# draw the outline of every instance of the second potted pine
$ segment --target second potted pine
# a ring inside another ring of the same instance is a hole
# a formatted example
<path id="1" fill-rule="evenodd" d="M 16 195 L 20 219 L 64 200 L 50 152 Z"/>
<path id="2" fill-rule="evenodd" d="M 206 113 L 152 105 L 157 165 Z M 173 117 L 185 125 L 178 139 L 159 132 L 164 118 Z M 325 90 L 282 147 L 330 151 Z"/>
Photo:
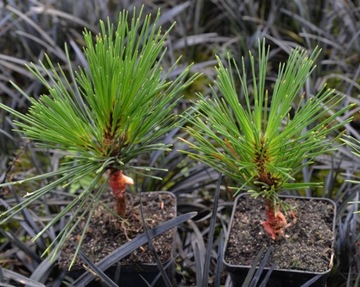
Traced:
<path id="1" fill-rule="evenodd" d="M 188 122 L 186 129 L 195 141 L 187 142 L 192 150 L 186 153 L 191 157 L 207 164 L 239 184 L 235 188 L 237 194 L 246 189 L 249 194 L 240 194 L 236 199 L 227 237 L 224 259 L 225 266 L 230 273 L 235 287 L 241 285 L 255 257 L 263 246 L 273 246 L 273 251 L 268 268 L 274 267 L 267 286 L 299 286 L 316 275 L 320 278 L 317 286 L 324 286 L 325 278 L 332 266 L 333 254 L 335 205 L 328 199 L 315 199 L 283 198 L 278 194 L 283 191 L 296 190 L 320 186 L 320 183 L 297 182 L 294 177 L 304 166 L 312 163 L 317 156 L 331 151 L 339 133 L 331 138 L 332 132 L 337 130 L 350 120 L 339 123 L 335 119 L 352 106 L 335 110 L 342 99 L 335 91 L 325 87 L 314 96 L 308 99 L 301 94 L 302 87 L 315 67 L 314 63 L 321 50 L 316 49 L 310 54 L 299 48 L 293 49 L 286 64 L 280 64 L 277 78 L 271 92 L 266 87 L 269 50 L 265 47 L 265 41 L 258 44 L 258 62 L 250 52 L 251 71 L 245 70 L 245 60 L 242 61 L 242 70 L 239 70 L 234 61 L 228 60 L 226 68 L 218 58 L 218 77 L 214 83 L 220 94 L 213 92 L 213 97 L 208 99 L 202 95 L 186 115 Z M 239 96 L 237 89 L 237 83 L 242 88 Z M 253 76 L 249 79 L 246 77 L 248 71 Z"/>

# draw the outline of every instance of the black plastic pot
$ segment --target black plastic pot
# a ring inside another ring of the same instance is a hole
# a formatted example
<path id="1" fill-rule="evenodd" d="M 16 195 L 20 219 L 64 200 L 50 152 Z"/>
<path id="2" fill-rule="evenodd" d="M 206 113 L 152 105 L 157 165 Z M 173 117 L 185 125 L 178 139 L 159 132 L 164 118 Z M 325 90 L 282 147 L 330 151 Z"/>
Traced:
<path id="1" fill-rule="evenodd" d="M 103 272 L 111 279 L 111 280 L 120 286 L 135 286 L 133 287 L 149 286 L 148 283 L 153 284 L 152 286 L 161 287 L 166 285 L 162 277 L 157 264 L 155 263 L 147 263 L 137 262 L 133 264 L 123 264 L 121 262 L 112 266 Z M 176 239 L 176 231 L 172 230 L 172 235 L 173 235 L 171 256 L 167 262 L 163 263 L 163 267 L 170 281 L 174 280 L 175 268 L 175 263 L 174 258 Z M 174 212 L 173 213 L 175 218 L 177 211 L 176 197 L 173 193 L 162 191 L 157 192 L 147 192 L 153 195 L 158 195 L 165 194 L 173 197 L 174 206 L 173 207 Z M 75 280 L 88 271 L 82 270 L 72 270 L 67 272 L 67 276 Z M 95 279 L 86 286 L 103 286 L 100 279 Z"/>
<path id="2" fill-rule="evenodd" d="M 154 262 L 150 264 L 145 264 L 123 265 L 120 264 L 119 270 L 117 266 L 113 266 L 107 269 L 104 273 L 115 283 L 119 286 L 131 286 L 148 287 L 147 283 L 151 284 L 151 286 L 160 287 L 165 287 L 166 285 L 162 277 L 158 267 Z M 163 266 L 170 281 L 173 283 L 175 271 L 175 264 L 173 259 L 167 263 L 163 264 Z M 66 276 L 71 279 L 75 280 L 84 274 L 85 270 L 72 270 L 67 272 Z M 100 279 L 95 279 L 90 283 L 85 286 L 90 287 L 104 286 Z"/>
<path id="3" fill-rule="evenodd" d="M 332 235 L 331 255 L 328 264 L 328 269 L 323 272 L 314 272 L 305 270 L 285 269 L 278 268 L 274 265 L 269 279 L 266 285 L 268 287 L 299 287 L 310 280 L 317 276 L 319 278 L 310 286 L 321 287 L 325 287 L 327 278 L 333 266 L 335 234 L 335 222 L 336 206 L 333 201 L 325 198 L 308 198 L 292 196 L 279 196 L 282 198 L 292 198 L 297 200 L 318 201 L 322 201 L 331 206 L 334 211 L 334 215 L 332 219 L 332 229 L 333 237 Z M 242 199 L 243 196 L 249 196 L 249 194 L 240 194 L 235 200 L 231 220 L 230 218 L 229 229 L 225 244 L 225 254 L 223 262 L 226 270 L 229 272 L 234 287 L 242 285 L 252 265 L 232 264 L 226 261 L 226 254 L 229 238 L 232 231 L 231 228 L 233 224 L 235 212 L 238 206 L 238 202 Z M 264 269 L 261 274 L 259 282 L 263 280 L 270 268 L 269 266 L 263 268 Z M 265 233 L 260 236 L 267 236 Z M 259 270 L 257 266 L 255 270 Z"/>

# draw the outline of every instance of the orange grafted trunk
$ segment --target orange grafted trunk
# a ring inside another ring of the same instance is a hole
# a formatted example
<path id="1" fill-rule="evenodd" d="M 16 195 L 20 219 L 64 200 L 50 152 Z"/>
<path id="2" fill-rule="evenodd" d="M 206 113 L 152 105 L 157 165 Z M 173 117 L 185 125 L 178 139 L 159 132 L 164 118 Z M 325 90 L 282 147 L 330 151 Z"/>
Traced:
<path id="1" fill-rule="evenodd" d="M 116 211 L 120 216 L 124 218 L 126 213 L 127 200 L 126 199 L 126 186 L 134 184 L 133 179 L 127 176 L 123 175 L 122 171 L 121 170 L 117 170 L 111 169 L 113 170 L 110 170 L 109 180 L 109 184 L 112 189 L 113 193 L 115 197 Z"/>
<path id="2" fill-rule="evenodd" d="M 285 235 L 285 229 L 289 226 L 286 219 L 284 215 L 279 209 L 276 205 L 275 207 L 272 201 L 266 200 L 266 221 L 262 222 L 263 227 L 270 237 L 274 240 L 283 238 Z"/>

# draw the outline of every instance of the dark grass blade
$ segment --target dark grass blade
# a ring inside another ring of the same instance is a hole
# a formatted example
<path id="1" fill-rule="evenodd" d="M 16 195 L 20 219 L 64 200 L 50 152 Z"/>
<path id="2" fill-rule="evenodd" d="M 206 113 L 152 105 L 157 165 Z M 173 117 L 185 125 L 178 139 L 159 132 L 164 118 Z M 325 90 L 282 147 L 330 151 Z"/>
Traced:
<path id="1" fill-rule="evenodd" d="M 114 251 L 103 259 L 96 265 L 98 269 L 103 271 L 105 270 L 123 258 L 130 254 L 135 250 L 144 244 L 146 244 L 148 240 L 146 234 L 141 234 L 135 238 Z M 196 215 L 196 212 L 192 212 L 185 214 L 181 215 L 162 224 L 156 227 L 149 230 L 149 234 L 151 238 L 161 234 L 182 223 L 192 218 Z M 82 275 L 75 281 L 72 283 L 76 286 L 84 286 L 89 283 L 94 279 L 94 275 L 87 273 Z"/>
<path id="2" fill-rule="evenodd" d="M 256 272 L 254 276 L 250 285 L 250 287 L 255 287 L 258 283 L 262 274 L 264 271 L 265 266 L 269 260 L 272 250 L 273 252 L 273 248 L 271 245 L 268 250 L 266 252 L 263 258 L 260 263 L 259 267 Z M 264 280 L 263 283 L 267 284 L 266 280 L 265 282 Z M 253 267 L 255 265 L 256 267 L 257 263 L 256 266 L 254 263 Z"/>
<path id="3" fill-rule="evenodd" d="M 264 278 L 259 286 L 260 287 L 266 287 L 268 285 L 268 281 L 269 281 L 271 275 L 274 268 L 272 265 L 267 272 Z"/>
<path id="4" fill-rule="evenodd" d="M 26 244 L 21 241 L 13 232 L 9 231 L 7 231 L 7 232 L 2 229 L 0 229 L 0 233 L 15 247 L 15 246 L 21 250 L 33 261 L 37 263 L 39 263 L 41 262 L 41 258 Z"/>
<path id="5" fill-rule="evenodd" d="M 49 258 L 51 258 L 53 254 L 51 253 L 45 258 L 43 260 L 36 268 L 32 273 L 29 279 L 40 282 L 45 282 L 51 272 L 57 261 L 58 255 L 52 260 Z M 29 287 L 29 285 L 26 285 L 26 287 Z"/>
<path id="6" fill-rule="evenodd" d="M 41 283 L 34 280 L 28 278 L 22 275 L 10 270 L 2 268 L 1 269 L 1 265 L 0 268 L 4 278 L 13 280 L 19 283 L 18 287 L 19 286 L 21 286 L 24 284 L 28 286 L 29 287 L 45 287 L 45 285 Z M 13 285 L 0 283 L 0 286 L 15 286 Z"/>
<path id="7" fill-rule="evenodd" d="M 358 209 L 359 194 L 357 185 L 353 190 L 349 187 L 345 190 L 351 193 L 338 205 L 337 218 L 338 218 L 337 225 L 337 239 L 335 245 L 335 251 L 338 262 L 341 262 L 330 275 L 328 281 L 342 282 L 339 280 L 345 273 L 347 278 L 342 280 L 344 286 L 348 287 L 352 286 L 356 286 L 356 277 L 359 273 L 360 260 L 358 256 L 354 256 L 354 248 L 357 244 L 359 236 L 358 227 L 358 214 L 355 213 Z M 348 205 L 350 201 L 352 205 Z"/>
<path id="8" fill-rule="evenodd" d="M 356 279 L 355 282 L 353 286 L 360 286 L 360 273 L 356 275 Z"/>
<path id="9" fill-rule="evenodd" d="M 262 248 L 257 255 L 249 271 L 248 272 L 246 277 L 243 283 L 242 287 L 249 287 L 251 283 L 253 278 L 256 271 L 256 268 L 258 264 L 263 256 L 265 252 L 265 247 L 262 247 Z"/>
<path id="10" fill-rule="evenodd" d="M 159 280 L 162 275 L 162 274 L 160 271 L 159 274 L 156 276 L 151 284 L 148 285 L 151 286 L 157 286 L 155 285 L 158 280 Z M 170 267 L 171 264 L 173 264 L 173 260 L 170 260 L 165 266 L 164 270 L 165 268 L 165 270 Z M 144 282 L 146 282 L 145 278 L 143 278 L 144 280 Z M 170 286 L 172 286 L 171 284 Z"/>
<path id="11" fill-rule="evenodd" d="M 146 286 L 151 287 L 155 285 L 150 284 L 140 273 L 139 276 L 142 280 L 143 279 L 145 285 L 146 283 Z M 161 272 L 157 278 L 156 276 L 157 279 L 154 279 L 155 283 L 158 279 L 159 278 L 160 278 L 161 274 Z"/>
<path id="12" fill-rule="evenodd" d="M 211 252 L 213 247 L 213 243 L 215 228 L 216 221 L 218 209 L 218 203 L 220 195 L 220 188 L 222 180 L 222 176 L 220 173 L 218 180 L 215 194 L 214 199 L 213 208 L 209 229 L 208 238 L 208 242 L 206 250 L 205 261 L 204 265 L 202 282 L 201 286 L 203 287 L 207 287 L 208 283 L 210 268 Z"/>
<path id="13" fill-rule="evenodd" d="M 79 253 L 79 257 L 94 271 L 102 282 L 106 284 L 106 286 L 115 287 L 117 287 L 117 284 L 113 281 L 102 271 L 80 250 Z"/>
<path id="14" fill-rule="evenodd" d="M 217 263 L 215 271 L 214 287 L 219 287 L 221 283 L 221 274 L 223 266 L 223 259 L 224 241 L 224 235 L 222 230 L 219 237 L 218 254 L 217 259 Z"/>
<path id="15" fill-rule="evenodd" d="M 35 222 L 33 216 L 32 216 L 27 208 L 24 208 L 21 212 L 23 216 L 24 220 L 24 222 L 23 226 L 28 226 L 28 228 L 27 230 L 30 236 L 34 237 L 41 231 Z M 38 246 L 43 250 L 47 249 L 46 248 L 46 243 L 44 238 L 40 237 L 35 241 Z"/>
<path id="16" fill-rule="evenodd" d="M 121 266 L 120 262 L 118 262 L 116 268 L 113 280 L 115 282 L 119 282 L 121 274 Z"/>
<path id="17" fill-rule="evenodd" d="M 195 275 L 196 275 L 195 279 L 196 285 L 197 287 L 201 286 L 201 283 L 203 275 L 203 270 L 205 255 L 205 244 L 204 240 L 203 235 L 198 225 L 192 220 L 188 221 L 188 223 L 189 227 L 190 225 L 191 231 L 188 235 L 189 245 L 183 246 L 184 248 L 189 250 L 189 252 L 193 253 L 193 258 L 194 262 L 193 262 L 195 270 Z"/>
<path id="18" fill-rule="evenodd" d="M 300 286 L 303 287 L 307 287 L 312 286 L 312 284 L 316 282 L 320 277 L 321 279 L 321 276 L 323 275 L 319 274 L 317 275 L 306 282 L 302 285 Z"/>
<path id="19" fill-rule="evenodd" d="M 4 282 L 5 280 L 4 274 L 3 273 L 1 265 L 0 268 L 0 282 Z"/>
<path id="20" fill-rule="evenodd" d="M 196 286 L 201 286 L 201 282 L 203 273 L 203 266 L 201 258 L 202 258 L 198 241 L 195 241 L 194 244 L 194 257 L 196 269 Z"/>
<path id="21" fill-rule="evenodd" d="M 22 215 L 24 220 L 21 220 L 20 223 L 23 229 L 32 237 L 34 237 L 39 231 L 34 221 L 27 208 L 24 208 L 21 212 Z M 18 194 L 10 187 L 10 188 L 12 191 L 12 193 L 17 204 L 18 204 L 22 201 L 21 200 Z M 45 245 L 45 243 L 43 242 L 37 241 L 37 245 L 38 243 L 40 247 L 44 247 Z M 4 206 L 8 209 L 10 209 L 10 206 L 8 204 L 4 204 Z"/>
<path id="22" fill-rule="evenodd" d="M 158 23 L 158 25 L 162 25 L 166 23 L 167 22 L 172 22 L 175 17 L 177 16 L 190 5 L 190 1 L 186 1 L 186 2 L 177 5 L 173 8 L 167 11 L 164 11 L 160 17 Z"/>
<path id="23" fill-rule="evenodd" d="M 163 279 L 166 286 L 171 287 L 172 285 L 170 279 L 169 279 L 165 270 L 158 255 L 154 246 L 152 243 L 151 237 L 149 233 L 149 229 L 148 229 L 144 215 L 143 208 L 143 204 L 142 200 L 140 199 L 140 205 L 141 217 L 144 229 L 144 233 L 146 236 L 149 247 L 157 264 L 158 267 Z M 140 198 L 141 198 L 141 192 L 139 192 L 140 196 Z"/>

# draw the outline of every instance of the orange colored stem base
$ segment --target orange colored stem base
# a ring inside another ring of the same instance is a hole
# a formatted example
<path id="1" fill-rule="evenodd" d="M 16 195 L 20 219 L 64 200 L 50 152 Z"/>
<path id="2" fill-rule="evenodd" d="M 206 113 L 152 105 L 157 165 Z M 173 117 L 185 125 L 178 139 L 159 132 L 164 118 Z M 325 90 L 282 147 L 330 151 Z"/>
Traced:
<path id="1" fill-rule="evenodd" d="M 127 204 L 126 193 L 126 186 L 134 184 L 133 179 L 127 176 L 123 175 L 122 171 L 121 170 L 117 170 L 111 169 L 113 170 L 110 170 L 109 180 L 109 184 L 112 189 L 113 193 L 115 197 L 116 211 L 121 217 L 125 217 Z"/>
<path id="2" fill-rule="evenodd" d="M 290 216 L 293 218 L 292 222 L 288 223 L 284 215 L 278 208 L 274 206 L 272 202 L 268 201 L 266 201 L 266 216 L 267 220 L 263 222 L 262 223 L 264 229 L 273 240 L 278 240 L 285 237 L 285 230 L 296 223 L 296 216 L 294 212 L 290 212 Z"/>

